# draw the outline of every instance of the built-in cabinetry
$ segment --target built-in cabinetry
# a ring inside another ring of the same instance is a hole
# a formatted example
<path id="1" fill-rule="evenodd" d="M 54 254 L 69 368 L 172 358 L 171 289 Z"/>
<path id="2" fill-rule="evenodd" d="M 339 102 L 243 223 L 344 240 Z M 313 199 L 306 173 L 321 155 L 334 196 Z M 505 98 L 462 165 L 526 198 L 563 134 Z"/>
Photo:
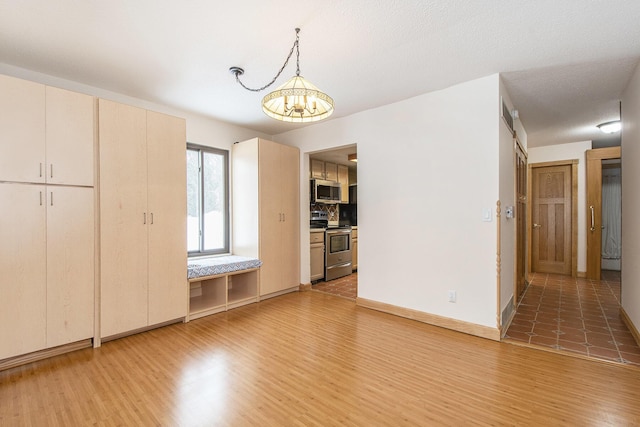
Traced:
<path id="1" fill-rule="evenodd" d="M 349 203 L 349 170 L 348 166 L 338 164 L 315 159 L 310 159 L 310 170 L 311 178 L 322 179 L 337 182 L 341 184 L 341 203 Z"/>
<path id="2" fill-rule="evenodd" d="M 357 226 L 353 226 L 352 229 L 351 235 L 352 241 L 352 271 L 356 271 L 357 270 L 358 258 L 358 231 Z"/>
<path id="3" fill-rule="evenodd" d="M 337 182 L 339 182 L 341 186 L 341 203 L 348 204 L 349 202 L 349 168 L 344 165 L 337 165 Z"/>
<path id="4" fill-rule="evenodd" d="M 258 300 L 259 276 L 259 268 L 244 270 L 228 273 L 205 277 L 201 277 L 189 280 L 190 290 L 188 321 L 208 315 L 238 307 Z"/>
<path id="5" fill-rule="evenodd" d="M 88 340 L 94 336 L 94 188 L 94 97 L 5 76 L 0 76 L 0 207 L 0 244 L 3 249 L 0 261 L 0 360 L 67 344 Z"/>
<path id="6" fill-rule="evenodd" d="M 186 133 L 185 120 L 178 118 L 106 100 L 99 99 L 100 188 L 101 336 L 108 337 L 185 317 L 187 306 L 185 282 L 187 265 L 186 232 Z"/>
<path id="7" fill-rule="evenodd" d="M 300 265 L 299 172 L 299 149 L 258 138 L 234 144 L 232 149 L 233 213 L 233 254 L 261 259 L 262 264 L 260 271 L 260 296 L 273 296 L 299 288 Z"/>
<path id="8" fill-rule="evenodd" d="M 325 242 L 325 234 L 324 229 L 318 229 L 316 230 L 312 229 L 310 233 L 310 280 L 313 281 L 324 278 Z"/>

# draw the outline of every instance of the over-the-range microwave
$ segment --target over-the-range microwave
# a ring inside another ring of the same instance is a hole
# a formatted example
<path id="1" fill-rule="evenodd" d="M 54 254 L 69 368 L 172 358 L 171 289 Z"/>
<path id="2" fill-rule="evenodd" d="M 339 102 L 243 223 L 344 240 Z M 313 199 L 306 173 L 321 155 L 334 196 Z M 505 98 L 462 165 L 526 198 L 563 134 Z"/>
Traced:
<path id="1" fill-rule="evenodd" d="M 310 188 L 311 192 L 310 195 L 311 203 L 316 203 L 335 204 L 341 202 L 341 184 L 337 182 L 318 179 L 312 179 L 310 182 Z"/>

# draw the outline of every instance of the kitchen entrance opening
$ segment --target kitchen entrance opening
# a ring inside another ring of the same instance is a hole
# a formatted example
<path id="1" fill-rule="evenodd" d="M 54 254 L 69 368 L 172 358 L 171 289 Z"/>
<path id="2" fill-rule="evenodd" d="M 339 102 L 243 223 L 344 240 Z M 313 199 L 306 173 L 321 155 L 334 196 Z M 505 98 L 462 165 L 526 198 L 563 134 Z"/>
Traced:
<path id="1" fill-rule="evenodd" d="M 357 145 L 350 145 L 309 154 L 309 182 L 310 278 L 312 290 L 322 292 L 355 300 L 357 296 L 358 240 L 357 207 Z"/>

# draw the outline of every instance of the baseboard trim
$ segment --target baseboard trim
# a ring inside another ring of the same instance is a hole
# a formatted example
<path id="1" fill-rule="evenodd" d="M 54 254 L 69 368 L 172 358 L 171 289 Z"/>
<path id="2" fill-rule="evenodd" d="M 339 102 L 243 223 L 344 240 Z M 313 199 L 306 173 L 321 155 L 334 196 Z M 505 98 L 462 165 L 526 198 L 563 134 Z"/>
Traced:
<path id="1" fill-rule="evenodd" d="M 625 324 L 629 329 L 635 340 L 637 345 L 640 346 L 640 333 L 636 327 L 633 323 L 623 307 L 620 307 L 620 311 L 622 319 Z"/>
<path id="2" fill-rule="evenodd" d="M 299 291 L 303 292 L 312 290 L 312 284 L 310 283 L 306 284 L 300 284 L 299 287 Z"/>
<path id="3" fill-rule="evenodd" d="M 357 305 L 363 307 L 414 320 L 436 326 L 496 341 L 500 341 L 501 337 L 501 333 L 499 329 L 471 323 L 459 320 L 436 315 L 420 311 L 366 299 L 357 297 L 356 300 Z"/>
<path id="4" fill-rule="evenodd" d="M 581 271 L 577 271 L 576 275 L 578 279 L 579 278 L 586 278 L 586 272 Z"/>
<path id="5" fill-rule="evenodd" d="M 64 345 L 38 351 L 6 359 L 0 361 L 0 371 L 9 369 L 26 364 L 42 360 L 74 351 L 86 348 L 92 348 L 91 338 L 86 340 L 80 341 Z"/>

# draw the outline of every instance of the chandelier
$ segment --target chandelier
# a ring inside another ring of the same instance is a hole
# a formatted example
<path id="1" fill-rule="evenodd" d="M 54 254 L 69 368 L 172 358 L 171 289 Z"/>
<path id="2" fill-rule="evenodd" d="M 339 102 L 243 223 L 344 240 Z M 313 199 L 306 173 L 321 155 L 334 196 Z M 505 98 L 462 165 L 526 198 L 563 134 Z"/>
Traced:
<path id="1" fill-rule="evenodd" d="M 240 80 L 240 76 L 244 74 L 244 70 L 236 66 L 231 67 L 229 71 L 234 74 L 237 82 L 248 91 L 258 92 L 270 87 L 279 77 L 288 63 L 295 49 L 297 66 L 296 75 L 272 92 L 262 98 L 262 110 L 269 116 L 277 120 L 299 123 L 318 121 L 327 118 L 333 113 L 334 107 L 333 99 L 300 75 L 299 54 L 299 35 L 300 29 L 296 28 L 296 39 L 283 65 L 271 82 L 259 88 L 249 88 Z"/>

